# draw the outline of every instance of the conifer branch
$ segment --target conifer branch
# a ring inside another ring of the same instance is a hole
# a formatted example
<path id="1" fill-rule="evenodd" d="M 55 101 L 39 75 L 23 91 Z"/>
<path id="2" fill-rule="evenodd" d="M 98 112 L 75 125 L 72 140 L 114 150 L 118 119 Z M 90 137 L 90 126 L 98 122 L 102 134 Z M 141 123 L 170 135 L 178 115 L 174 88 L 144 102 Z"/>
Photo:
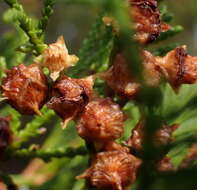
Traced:
<path id="1" fill-rule="evenodd" d="M 34 158 L 40 158 L 44 160 L 44 161 L 48 161 L 53 158 L 61 158 L 65 157 L 70 158 L 74 157 L 78 155 L 80 155 L 82 156 L 87 154 L 87 149 L 83 146 L 76 148 L 69 147 L 67 148 L 61 148 L 53 150 L 54 149 L 42 150 L 36 150 L 24 149 L 18 150 L 10 154 L 13 156 L 16 157 L 31 159 Z"/>
<path id="2" fill-rule="evenodd" d="M 173 14 L 171 14 L 168 10 L 166 5 L 162 5 L 164 6 L 161 6 L 160 11 L 160 16 L 162 21 L 168 23 L 172 21 L 173 19 Z"/>
<path id="3" fill-rule="evenodd" d="M 13 147 L 20 147 L 22 143 L 26 142 L 31 138 L 35 137 L 41 134 L 40 130 L 41 126 L 47 122 L 49 122 L 52 117 L 53 115 L 54 117 L 54 112 L 52 110 L 48 110 L 45 108 L 44 107 L 45 113 L 43 116 L 36 116 L 32 121 L 27 124 L 25 128 L 20 131 L 19 131 L 17 136 L 19 139 L 20 140 L 13 144 Z"/>
<path id="4" fill-rule="evenodd" d="M 38 37 L 39 32 L 40 32 L 33 24 L 33 23 L 32 19 L 27 16 L 24 10 L 22 5 L 17 2 L 19 1 L 15 0 L 4 0 L 10 7 L 16 10 L 17 10 L 17 19 L 19 23 L 20 28 L 24 31 L 29 38 L 29 42 L 33 45 L 35 50 L 37 54 L 41 54 L 46 47 L 46 46 L 41 38 Z"/>
<path id="5" fill-rule="evenodd" d="M 184 30 L 184 28 L 182 26 L 178 25 L 176 26 L 175 26 L 165 32 L 162 32 L 155 42 L 153 43 L 155 43 L 165 40 L 174 36 L 178 34 Z"/>
<path id="6" fill-rule="evenodd" d="M 43 35 L 47 27 L 49 20 L 50 16 L 52 15 L 54 11 L 53 12 L 53 7 L 56 1 L 57 0 L 44 0 L 44 6 L 42 10 L 42 17 L 39 23 L 39 27 L 42 31 L 42 35 Z"/>
<path id="7" fill-rule="evenodd" d="M 80 76 L 85 76 L 93 72 L 99 72 L 103 71 L 107 69 L 109 65 L 109 59 L 113 46 L 114 41 L 114 37 L 112 32 L 112 28 L 110 27 L 105 26 L 102 20 L 103 16 L 103 14 L 101 14 L 96 20 L 91 29 L 87 37 L 83 42 L 82 48 L 79 50 L 78 57 L 79 57 L 79 61 L 75 67 L 71 70 L 71 75 L 79 77 Z"/>

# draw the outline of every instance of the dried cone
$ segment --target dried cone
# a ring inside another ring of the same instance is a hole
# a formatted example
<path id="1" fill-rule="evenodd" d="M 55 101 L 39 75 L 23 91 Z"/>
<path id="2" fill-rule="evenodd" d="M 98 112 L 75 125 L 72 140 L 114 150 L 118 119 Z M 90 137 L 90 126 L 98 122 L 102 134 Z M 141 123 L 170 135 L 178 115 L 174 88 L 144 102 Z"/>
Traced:
<path id="1" fill-rule="evenodd" d="M 0 157 L 2 152 L 3 153 L 6 148 L 12 143 L 12 134 L 9 124 L 9 118 L 0 118 Z"/>
<path id="2" fill-rule="evenodd" d="M 139 150 L 138 151 L 142 149 L 142 147 L 144 136 L 144 121 L 142 120 L 141 119 L 133 129 L 132 131 L 132 135 L 127 142 L 127 145 L 133 149 L 135 150 Z"/>
<path id="3" fill-rule="evenodd" d="M 76 64 L 78 61 L 79 60 L 77 56 L 73 55 L 69 55 L 68 50 L 66 47 L 65 42 L 63 36 L 60 36 L 57 40 L 57 42 L 49 45 L 49 46 L 43 53 L 43 65 L 48 68 L 51 73 L 50 77 L 55 81 L 59 76 L 59 73 L 65 69 L 66 69 Z"/>
<path id="4" fill-rule="evenodd" d="M 34 64 L 27 66 L 20 64 L 7 72 L 7 77 L 3 79 L 2 87 L 3 95 L 3 96 L 7 98 L 9 104 L 11 105 L 21 113 L 24 114 L 32 114 L 36 113 L 40 115 L 42 114 L 39 110 L 43 105 L 45 102 L 47 97 L 48 87 L 47 81 L 46 77 L 38 66 L 38 65 Z"/>
<path id="5" fill-rule="evenodd" d="M 163 59 L 163 62 L 161 59 L 157 61 L 161 61 L 159 63 L 166 78 L 170 81 L 171 85 L 175 88 L 177 88 L 182 84 L 192 84 L 196 82 L 197 76 L 197 57 L 193 57 L 188 55 L 186 51 L 186 47 L 182 46 L 184 47 L 176 48 L 176 49 L 169 52 Z"/>
<path id="6" fill-rule="evenodd" d="M 153 57 L 151 53 L 147 51 L 143 51 L 142 53 L 143 61 L 144 71 L 143 71 L 145 83 L 150 86 L 155 87 L 159 86 L 162 74 L 161 76 L 161 69 L 159 65 L 158 66 L 154 56 Z"/>
<path id="7" fill-rule="evenodd" d="M 94 141 L 103 142 L 113 140 L 118 138 L 122 135 L 123 131 L 123 123 L 125 118 L 123 113 L 120 109 L 120 107 L 109 98 L 99 98 L 93 100 L 89 102 L 85 108 L 85 109 L 81 115 L 80 119 L 78 122 L 77 127 L 77 131 L 79 135 L 80 136 L 86 140 L 96 142 Z"/>
<path id="8" fill-rule="evenodd" d="M 165 157 L 158 162 L 157 161 L 156 167 L 158 171 L 163 172 L 175 171 L 176 170 L 172 163 L 170 158 L 166 156 L 167 157 Z"/>
<path id="9" fill-rule="evenodd" d="M 105 80 L 110 87 L 111 88 L 121 97 L 124 98 L 134 98 L 139 90 L 139 86 L 141 86 L 137 83 L 135 81 L 131 75 L 130 75 L 127 63 L 127 61 L 123 54 L 117 54 L 114 58 L 112 67 L 106 72 L 101 74 L 100 77 Z"/>
<path id="10" fill-rule="evenodd" d="M 172 136 L 173 132 L 180 126 L 177 124 L 175 124 L 170 126 L 166 125 L 162 125 L 162 127 L 156 130 L 153 137 L 153 142 L 155 146 L 167 145 L 168 144 L 173 140 Z M 144 120 L 140 120 L 134 128 L 133 128 L 131 137 L 129 139 L 127 142 L 127 144 L 131 149 L 139 151 L 142 150 L 142 147 L 144 139 L 144 130 L 145 122 Z"/>
<path id="11" fill-rule="evenodd" d="M 172 135 L 175 130 L 180 126 L 176 124 L 173 125 L 169 126 L 168 125 L 164 125 L 159 129 L 156 131 L 154 138 L 154 141 L 155 145 L 166 145 L 168 144 L 173 140 Z"/>
<path id="12" fill-rule="evenodd" d="M 157 38 L 160 34 L 162 32 L 169 30 L 170 26 L 166 24 L 163 24 L 160 19 L 160 14 L 158 6 L 157 0 L 129 0 L 130 6 L 131 4 L 130 14 L 135 23 L 135 28 L 137 32 L 135 36 L 135 39 L 139 42 L 143 44 L 146 44 L 151 42 L 157 39 Z"/>
<path id="13" fill-rule="evenodd" d="M 52 97 L 48 103 L 47 102 L 47 106 L 55 111 L 64 121 L 64 126 L 62 127 L 66 127 L 66 125 L 71 119 L 75 119 L 79 113 L 81 113 L 86 105 L 89 101 L 93 94 L 93 84 L 94 82 L 92 77 L 88 77 L 83 79 L 74 79 L 66 76 L 62 76 L 54 85 L 52 91 Z"/>
<path id="14" fill-rule="evenodd" d="M 165 57 L 154 56 L 150 53 L 146 51 L 144 51 L 144 57 L 146 61 L 155 65 L 157 71 L 160 71 L 161 74 L 165 76 L 165 77 L 170 83 L 172 87 L 176 90 L 178 90 L 181 85 L 184 84 L 192 84 L 196 83 L 197 77 L 197 57 L 194 57 L 187 54 L 185 46 L 174 49 L 175 50 L 170 51 Z"/>
<path id="15" fill-rule="evenodd" d="M 135 182 L 136 178 L 136 174 L 141 164 L 141 160 L 130 154 L 121 150 L 119 151 L 110 151 L 98 153 L 92 163 L 91 167 L 87 170 L 80 176 L 77 178 L 84 178 L 88 180 L 91 184 L 93 186 L 99 189 L 121 190 L 125 189 L 127 186 Z"/>
<path id="16" fill-rule="evenodd" d="M 159 85 L 161 77 L 164 76 L 169 82 L 175 91 L 178 91 L 179 87 L 183 84 L 192 84 L 196 83 L 197 77 L 197 57 L 194 57 L 187 54 L 185 46 L 174 49 L 165 56 L 163 57 L 153 55 L 147 51 L 142 51 L 143 62 L 144 68 L 144 79 L 147 84 L 155 87 Z M 123 54 L 117 54 L 114 58 L 113 64 L 111 68 L 107 72 L 100 74 L 100 77 L 105 80 L 110 87 L 122 98 L 131 98 L 135 97 L 138 92 L 140 88 L 140 84 L 136 82 L 136 80 L 132 77 L 128 71 L 128 64 Z"/>

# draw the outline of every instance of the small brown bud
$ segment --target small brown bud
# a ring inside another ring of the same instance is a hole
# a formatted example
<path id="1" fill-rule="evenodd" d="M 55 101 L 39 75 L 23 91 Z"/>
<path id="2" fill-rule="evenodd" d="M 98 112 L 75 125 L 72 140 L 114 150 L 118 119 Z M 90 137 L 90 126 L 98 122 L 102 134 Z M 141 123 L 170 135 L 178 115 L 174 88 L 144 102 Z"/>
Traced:
<path id="1" fill-rule="evenodd" d="M 153 136 L 153 141 L 155 146 L 167 145 L 169 143 L 173 140 L 172 135 L 172 133 L 180 126 L 176 124 L 175 124 L 170 126 L 164 125 L 162 125 L 162 127 L 156 130 Z M 127 142 L 127 145 L 133 149 L 138 151 L 142 149 L 143 142 L 144 140 L 144 130 L 145 122 L 144 120 L 140 120 L 137 124 L 132 131 L 132 135 L 131 136 Z"/>
<path id="2" fill-rule="evenodd" d="M 2 89 L 3 93 L 3 96 L 7 98 L 9 104 L 19 111 L 20 113 L 25 114 L 31 114 L 36 113 L 40 115 L 42 113 L 38 110 L 42 107 L 46 100 L 48 88 L 47 84 L 47 80 L 45 76 L 38 66 L 39 65 L 33 64 L 27 66 L 20 64 L 7 72 L 7 77 L 3 79 Z"/>
<path id="3" fill-rule="evenodd" d="M 166 145 L 172 141 L 173 140 L 172 135 L 175 130 L 180 126 L 176 124 L 173 125 L 169 126 L 168 125 L 164 125 L 156 131 L 155 135 L 154 136 L 154 141 L 155 145 Z"/>
<path id="4" fill-rule="evenodd" d="M 65 42 L 63 36 L 60 36 L 57 40 L 57 42 L 49 45 L 49 47 L 44 51 L 43 56 L 42 54 L 44 60 L 43 65 L 47 67 L 51 73 L 51 77 L 54 81 L 59 77 L 59 73 L 65 69 L 66 69 L 76 64 L 78 61 L 79 60 L 77 56 L 68 54 L 68 50 L 66 47 Z"/>
<path id="5" fill-rule="evenodd" d="M 88 77 L 83 79 L 74 79 L 66 76 L 62 76 L 54 85 L 52 91 L 52 96 L 51 100 L 47 103 L 47 106 L 55 111 L 64 121 L 64 127 L 66 127 L 66 125 L 71 119 L 75 119 L 78 114 L 83 111 L 84 108 L 89 101 L 93 94 L 93 79 L 92 77 Z"/>
<path id="6" fill-rule="evenodd" d="M 106 72 L 101 74 L 100 76 L 105 80 L 106 80 L 107 83 L 120 97 L 125 98 L 131 98 L 135 97 L 135 96 L 139 90 L 139 86 L 141 86 L 137 83 L 136 83 L 132 76 L 130 75 L 128 67 L 127 62 L 123 54 L 117 54 L 114 58 L 112 67 Z"/>
<path id="7" fill-rule="evenodd" d="M 115 34 L 119 34 L 120 29 L 118 23 L 113 17 L 109 16 L 104 16 L 102 19 L 103 23 L 108 27 L 111 26 L 112 28 L 113 33 Z"/>
<path id="8" fill-rule="evenodd" d="M 165 32 L 169 30 L 170 28 L 171 30 L 171 26 L 165 23 L 161 23 L 161 32 Z"/>
<path id="9" fill-rule="evenodd" d="M 12 143 L 12 133 L 10 129 L 9 122 L 10 119 L 8 118 L 0 118 L 0 155 L 1 157 L 1 153 Z"/>
<path id="10" fill-rule="evenodd" d="M 128 141 L 127 140 L 127 145 L 133 149 L 135 150 L 139 150 L 138 151 L 142 149 L 142 145 L 144 137 L 144 120 L 140 120 L 137 124 L 133 129 L 132 131 L 132 135 Z"/>
<path id="11" fill-rule="evenodd" d="M 143 59 L 144 73 L 144 79 L 146 83 L 147 84 L 154 87 L 158 86 L 160 82 L 161 76 L 161 71 L 160 66 L 158 66 L 155 58 L 151 53 L 147 51 L 143 51 L 142 54 L 144 61 Z"/>
<path id="12" fill-rule="evenodd" d="M 157 170 L 161 172 L 164 172 L 175 171 L 175 168 L 171 162 L 171 159 L 170 158 L 166 156 L 167 157 L 165 157 L 159 161 L 156 165 Z"/>
<path id="13" fill-rule="evenodd" d="M 79 121 L 77 125 L 77 130 L 79 135 L 83 138 L 88 141 L 98 141 L 100 142 L 112 140 L 119 138 L 122 135 L 123 131 L 124 114 L 123 113 L 120 109 L 120 107 L 109 98 L 98 98 L 100 99 L 95 99 L 89 102 L 85 108 L 84 112 L 82 113 Z"/>
<path id="14" fill-rule="evenodd" d="M 141 164 L 141 160 L 137 158 L 130 154 L 123 151 L 106 151 L 108 152 L 104 152 L 98 153 L 92 163 L 91 167 L 87 170 L 80 176 L 77 178 L 84 178 L 88 180 L 91 184 L 99 189 L 105 189 L 118 190 L 122 190 L 127 186 L 135 182 L 136 178 L 137 171 L 139 168 Z"/>

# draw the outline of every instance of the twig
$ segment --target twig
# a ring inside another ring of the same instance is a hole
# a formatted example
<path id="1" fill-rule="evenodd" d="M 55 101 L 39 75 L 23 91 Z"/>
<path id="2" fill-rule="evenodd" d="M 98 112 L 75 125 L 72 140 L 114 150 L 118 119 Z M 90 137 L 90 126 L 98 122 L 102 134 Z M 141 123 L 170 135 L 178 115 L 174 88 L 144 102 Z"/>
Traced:
<path id="1" fill-rule="evenodd" d="M 49 20 L 50 16 L 52 15 L 54 11 L 53 12 L 53 7 L 56 1 L 57 0 L 45 0 L 44 3 L 44 8 L 42 10 L 42 17 L 39 23 L 39 27 L 42 31 L 42 35 L 44 35 L 44 33 L 47 27 Z"/>
<path id="2" fill-rule="evenodd" d="M 11 155 L 15 157 L 24 158 L 32 159 L 33 158 L 40 158 L 46 161 L 48 161 L 53 158 L 61 158 L 66 157 L 70 158 L 74 157 L 78 155 L 86 155 L 87 153 L 87 149 L 85 147 L 81 146 L 82 147 L 74 148 L 71 147 L 67 148 L 61 148 L 53 150 L 54 149 L 42 150 L 37 150 L 23 149 L 12 152 L 10 152 Z"/>

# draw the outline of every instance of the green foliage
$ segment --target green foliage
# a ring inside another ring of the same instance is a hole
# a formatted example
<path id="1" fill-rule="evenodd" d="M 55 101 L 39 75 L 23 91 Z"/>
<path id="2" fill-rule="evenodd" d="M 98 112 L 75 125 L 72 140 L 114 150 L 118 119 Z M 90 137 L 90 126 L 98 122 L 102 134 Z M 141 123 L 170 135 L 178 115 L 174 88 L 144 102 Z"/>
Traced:
<path id="1" fill-rule="evenodd" d="M 112 28 L 110 27 L 105 26 L 105 25 L 102 20 L 103 14 L 97 18 L 90 31 L 87 37 L 83 42 L 82 47 L 79 51 L 78 55 L 79 59 L 79 61 L 75 67 L 71 70 L 71 74 L 76 77 L 86 76 L 91 73 L 94 73 L 104 71 L 108 68 L 109 64 L 110 55 L 113 47 L 113 40 L 114 38 L 112 32 Z"/>
<path id="2" fill-rule="evenodd" d="M 39 23 L 39 27 L 42 31 L 42 34 L 44 34 L 48 23 L 50 17 L 53 13 L 53 7 L 55 3 L 56 0 L 45 0 L 44 3 L 44 7 L 42 11 L 42 17 Z"/>
<path id="3" fill-rule="evenodd" d="M 5 75 L 6 66 L 6 62 L 5 57 L 0 57 L 0 79 L 2 79 Z"/>
<path id="4" fill-rule="evenodd" d="M 160 12 L 161 20 L 164 22 L 168 23 L 172 21 L 173 19 L 173 14 L 171 14 L 168 10 L 167 6 L 166 5 L 162 5 L 160 8 Z"/>
<path id="5" fill-rule="evenodd" d="M 175 26 L 174 26 L 170 28 L 170 29 L 165 32 L 162 32 L 160 36 L 159 36 L 155 42 L 155 43 L 159 42 L 163 40 L 165 40 L 174 36 L 183 31 L 183 27 L 179 25 Z"/>
<path id="6" fill-rule="evenodd" d="M 22 43 L 24 43 L 25 40 L 24 40 L 23 36 L 20 31 L 17 30 L 16 32 L 10 32 L 6 33 L 2 36 L 2 40 L 0 42 L 0 51 L 4 57 L 4 61 L 6 62 L 6 68 L 10 68 L 19 64 L 23 62 L 25 57 L 25 54 L 18 52 L 16 52 L 16 48 Z M 17 35 L 17 39 L 16 37 Z"/>
<path id="7" fill-rule="evenodd" d="M 53 111 L 48 109 L 45 107 L 42 109 L 45 114 L 42 116 L 37 116 L 26 125 L 24 129 L 20 130 L 17 135 L 20 140 L 13 145 L 13 146 L 20 147 L 21 143 L 23 143 L 29 140 L 30 138 L 35 137 L 41 134 L 42 134 L 42 129 L 44 128 L 41 128 L 44 124 L 52 122 L 51 121 L 52 116 L 54 116 L 54 112 Z"/>
<path id="8" fill-rule="evenodd" d="M 19 4 L 17 0 L 5 0 L 5 1 L 10 7 L 16 11 L 16 15 L 15 13 L 16 18 L 15 18 L 18 22 L 19 26 L 25 33 L 28 37 L 29 38 L 29 42 L 33 45 L 37 54 L 40 54 L 46 47 L 46 46 L 43 42 L 43 40 L 39 37 L 39 33 L 41 32 L 35 25 L 32 19 L 27 16 L 21 4 Z"/>
<path id="9" fill-rule="evenodd" d="M 46 150 L 39 150 L 23 149 L 15 151 L 12 155 L 13 156 L 21 158 L 26 158 L 30 159 L 35 158 L 40 158 L 46 161 L 50 161 L 50 159 L 55 158 L 59 158 L 66 157 L 71 158 L 78 155 L 86 155 L 87 153 L 87 151 L 85 147 L 81 147 L 75 148 L 70 147 L 68 148 L 59 148 L 54 150 L 50 149 Z"/>

